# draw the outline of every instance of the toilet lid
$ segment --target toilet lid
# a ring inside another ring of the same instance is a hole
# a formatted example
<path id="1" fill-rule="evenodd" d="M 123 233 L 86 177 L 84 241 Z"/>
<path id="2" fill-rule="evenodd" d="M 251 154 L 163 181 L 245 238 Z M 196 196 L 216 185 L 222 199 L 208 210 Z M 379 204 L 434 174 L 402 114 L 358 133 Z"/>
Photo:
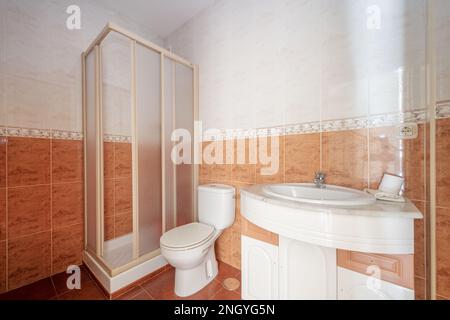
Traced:
<path id="1" fill-rule="evenodd" d="M 173 229 L 163 234 L 160 240 L 161 245 L 165 247 L 174 248 L 180 248 L 191 247 L 201 243 L 205 241 L 211 237 L 215 229 L 212 226 L 200 223 L 191 223 Z"/>

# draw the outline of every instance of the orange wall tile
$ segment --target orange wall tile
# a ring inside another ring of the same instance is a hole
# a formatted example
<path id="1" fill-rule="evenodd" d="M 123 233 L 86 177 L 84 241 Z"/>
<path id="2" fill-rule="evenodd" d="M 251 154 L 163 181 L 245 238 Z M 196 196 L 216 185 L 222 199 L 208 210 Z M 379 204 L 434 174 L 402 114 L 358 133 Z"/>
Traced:
<path id="1" fill-rule="evenodd" d="M 0 190 L 0 241 L 3 240 L 5 258 L 0 260 L 0 275 L 6 272 L 6 260 L 8 265 L 5 281 L 0 283 L 0 288 L 11 290 L 46 277 L 66 269 L 69 264 L 80 264 L 84 239 L 83 233 L 84 225 L 83 158 L 83 141 L 60 140 L 10 137 L 1 139 L 7 144 L 0 144 L 0 167 L 7 167 L 6 175 L 0 182 L 5 184 Z M 68 245 L 68 243 L 77 243 L 77 245 Z"/>
<path id="2" fill-rule="evenodd" d="M 450 118 L 448 119 L 442 119 L 437 121 L 436 126 L 436 175 L 437 191 L 436 189 L 437 206 L 441 207 L 450 208 L 450 137 Z"/>
<path id="3" fill-rule="evenodd" d="M 386 127 L 369 129 L 370 159 L 370 188 L 377 188 L 382 177 L 385 172 L 399 175 L 405 177 L 404 191 L 406 196 L 413 200 L 425 200 L 425 183 L 424 168 L 425 164 L 424 151 L 424 125 L 419 125 L 418 139 L 408 140 L 400 140 L 397 136 L 397 128 L 393 127 Z"/>
<path id="4" fill-rule="evenodd" d="M 6 143 L 7 139 L 3 137 L 0 136 L 0 188 L 2 188 L 6 187 Z"/>
<path id="5" fill-rule="evenodd" d="M 0 188 L 0 241 L 6 240 L 6 192 L 6 188 Z"/>
<path id="6" fill-rule="evenodd" d="M 80 182 L 56 184 L 52 185 L 52 224 L 53 228 L 58 228 L 83 223 L 84 219 L 84 191 L 83 184 Z"/>
<path id="7" fill-rule="evenodd" d="M 115 143 L 115 178 L 126 178 L 131 177 L 132 169 L 132 152 L 131 143 Z"/>
<path id="8" fill-rule="evenodd" d="M 285 176 L 286 182 L 311 182 L 315 172 L 320 170 L 320 133 L 314 133 L 316 134 L 294 135 L 286 136 L 285 141 Z"/>
<path id="9" fill-rule="evenodd" d="M 368 157 L 367 134 L 367 130 L 362 129 L 358 130 L 353 130 L 333 132 L 324 132 L 322 135 L 322 169 L 327 175 L 327 183 L 358 189 L 362 189 L 368 186 Z"/>
<path id="10" fill-rule="evenodd" d="M 46 231 L 40 233 L 11 240 L 8 243 L 8 288 L 10 290 L 29 284 L 49 276 L 51 272 L 51 235 L 50 231 Z"/>
<path id="11" fill-rule="evenodd" d="M 84 246 L 84 223 L 80 223 L 75 225 L 71 225 L 67 227 L 55 228 L 52 234 L 52 272 L 53 274 L 65 271 L 69 265 L 80 265 L 82 262 L 82 254 Z"/>
<path id="12" fill-rule="evenodd" d="M 285 137 L 283 136 L 278 138 L 279 147 L 278 154 L 278 169 L 277 173 L 270 175 L 265 175 L 263 170 L 264 168 L 269 169 L 271 165 L 268 165 L 261 163 L 259 155 L 258 156 L 258 162 L 256 165 L 256 184 L 275 183 L 284 183 L 285 181 Z M 267 139 L 267 153 L 272 157 L 272 161 L 277 160 L 276 155 L 270 153 L 269 151 L 272 147 L 272 143 L 273 143 L 271 139 Z M 258 151 L 264 145 L 259 138 L 258 140 Z"/>
<path id="13" fill-rule="evenodd" d="M 39 232 L 50 230 L 51 226 L 50 227 L 51 204 L 50 185 L 40 185 L 36 186 L 24 187 L 8 188 L 8 235 L 9 239 L 12 239 L 28 235 Z"/>
<path id="14" fill-rule="evenodd" d="M 115 174 L 114 169 L 115 171 L 115 158 L 114 151 L 115 151 L 113 142 L 104 142 L 103 146 L 104 178 L 105 179 L 113 179 Z"/>
<path id="15" fill-rule="evenodd" d="M 450 297 L 450 254 L 449 256 L 450 248 L 450 209 L 439 208 L 437 209 L 436 234 L 436 253 L 437 273 L 436 277 L 437 289 L 437 294 L 446 297 Z"/>
<path id="16" fill-rule="evenodd" d="M 8 187 L 25 186 L 29 185 L 46 184 L 50 184 L 50 146 L 51 140 L 47 139 L 15 138 L 8 138 L 8 142 L 7 149 Z"/>
<path id="17" fill-rule="evenodd" d="M 105 240 L 110 240 L 127 234 L 132 232 L 132 175 L 132 149 L 130 143 L 123 143 L 105 142 L 104 145 L 104 229 Z"/>
<path id="18" fill-rule="evenodd" d="M 52 140 L 52 182 L 55 183 L 68 182 L 83 181 L 83 146 L 82 141 L 56 140 Z"/>
<path id="19" fill-rule="evenodd" d="M 6 241 L 0 241 L 0 293 L 2 293 L 6 291 L 7 278 L 6 271 Z"/>

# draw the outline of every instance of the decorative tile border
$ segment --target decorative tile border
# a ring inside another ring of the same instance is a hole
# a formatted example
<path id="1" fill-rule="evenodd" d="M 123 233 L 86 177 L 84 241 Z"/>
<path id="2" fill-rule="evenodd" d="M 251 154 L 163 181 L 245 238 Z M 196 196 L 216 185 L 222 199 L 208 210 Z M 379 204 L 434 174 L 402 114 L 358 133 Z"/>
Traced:
<path id="1" fill-rule="evenodd" d="M 450 118 L 450 100 L 448 101 L 438 102 L 436 106 L 436 119 L 441 119 Z"/>
<path id="2" fill-rule="evenodd" d="M 105 134 L 104 137 L 104 142 L 108 142 L 123 143 L 132 143 L 132 137 L 130 136 L 115 135 Z"/>
<path id="3" fill-rule="evenodd" d="M 212 131 L 205 130 L 203 134 L 203 141 L 242 139 L 269 136 L 278 136 L 324 132 L 352 130 L 358 129 L 393 126 L 403 123 L 424 123 L 426 120 L 426 110 L 417 110 L 401 113 L 396 113 L 376 115 L 372 115 L 368 117 L 363 117 L 312 122 L 295 124 L 283 126 L 253 129 L 231 129 L 220 131 L 216 130 Z M 22 137 L 56 139 L 71 140 L 82 140 L 84 133 L 58 130 L 52 130 L 21 128 L 0 127 L 0 136 Z M 438 104 L 436 108 L 436 118 L 441 119 L 450 117 L 450 101 L 446 101 Z M 104 142 L 128 143 L 132 142 L 132 136 L 104 134 Z"/>
<path id="4" fill-rule="evenodd" d="M 0 126 L 0 136 L 7 137 L 13 137 L 36 138 L 47 139 L 70 140 L 83 140 L 83 133 L 81 132 L 66 131 L 60 130 L 53 130 L 25 128 L 5 127 Z M 131 143 L 132 137 L 128 136 L 114 135 L 104 134 L 104 142 L 114 142 Z"/>
<path id="5" fill-rule="evenodd" d="M 211 141 L 252 138 L 268 136 L 277 136 L 314 133 L 360 129 L 380 127 L 393 126 L 403 123 L 424 123 L 426 120 L 426 110 L 416 110 L 402 113 L 398 113 L 374 115 L 367 117 L 363 117 L 335 120 L 330 120 L 296 124 L 277 127 L 243 130 L 239 129 L 233 130 L 228 130 L 212 135 L 205 132 L 203 136 L 203 141 Z"/>

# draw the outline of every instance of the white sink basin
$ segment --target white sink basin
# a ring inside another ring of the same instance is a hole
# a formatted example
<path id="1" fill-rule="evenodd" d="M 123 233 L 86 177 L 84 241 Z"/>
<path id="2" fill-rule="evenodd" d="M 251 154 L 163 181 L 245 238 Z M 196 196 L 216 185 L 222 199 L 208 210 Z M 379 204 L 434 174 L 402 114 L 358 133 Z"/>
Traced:
<path id="1" fill-rule="evenodd" d="M 392 203 L 374 200 L 370 195 L 356 190 L 334 186 L 329 186 L 325 189 L 318 189 L 312 184 L 275 184 L 271 185 L 255 185 L 242 188 L 240 201 L 241 213 L 245 219 L 262 228 L 286 238 L 324 247 L 364 252 L 372 252 L 390 254 L 412 254 L 414 250 L 414 219 L 422 219 L 422 214 L 409 200 L 404 203 Z"/>
<path id="2" fill-rule="evenodd" d="M 369 205 L 377 202 L 374 196 L 358 190 L 342 187 L 327 185 L 323 188 L 318 188 L 315 184 L 302 183 L 300 184 L 283 184 L 267 185 L 263 187 L 263 192 L 267 195 L 278 198 L 294 201 L 306 203 L 334 206 L 356 206 Z"/>

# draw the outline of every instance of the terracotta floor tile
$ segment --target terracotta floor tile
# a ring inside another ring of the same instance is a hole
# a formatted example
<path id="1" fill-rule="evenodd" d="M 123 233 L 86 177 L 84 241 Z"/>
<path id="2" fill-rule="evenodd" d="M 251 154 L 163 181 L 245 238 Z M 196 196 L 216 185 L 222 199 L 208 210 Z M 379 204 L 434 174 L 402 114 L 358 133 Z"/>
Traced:
<path id="1" fill-rule="evenodd" d="M 0 296 L 0 300 L 47 300 L 52 298 L 56 296 L 56 292 L 54 288 L 53 284 L 50 278 L 45 279 L 41 280 L 26 286 L 17 289 L 4 294 Z"/>
<path id="2" fill-rule="evenodd" d="M 217 294 L 211 297 L 210 300 L 241 300 L 241 297 L 239 293 L 235 291 L 230 291 L 223 288 L 217 292 Z"/>
<path id="3" fill-rule="evenodd" d="M 67 280 L 70 275 L 65 272 L 61 272 L 61 273 L 56 274 L 51 277 L 55 288 L 58 295 L 60 295 L 69 291 L 67 287 Z M 86 267 L 82 266 L 80 266 L 81 276 L 81 286 L 82 286 L 92 281 L 86 269 Z"/>
<path id="4" fill-rule="evenodd" d="M 153 300 L 153 299 L 142 287 L 138 286 L 137 286 L 115 299 L 116 300 Z"/>
<path id="5" fill-rule="evenodd" d="M 141 285 L 143 289 L 147 292 L 154 298 L 157 300 L 163 300 L 182 299 L 176 295 L 174 291 L 175 275 L 175 269 L 170 269 L 165 271 L 153 278 Z"/>
<path id="6" fill-rule="evenodd" d="M 221 283 L 215 279 L 212 281 L 205 287 L 193 295 L 189 296 L 184 299 L 191 300 L 207 300 L 214 296 L 217 292 L 223 288 Z"/>
<path id="7" fill-rule="evenodd" d="M 240 270 L 220 261 L 218 261 L 218 265 L 219 273 L 216 278 L 219 282 L 223 282 L 226 279 L 231 277 L 232 278 L 236 278 L 240 281 Z"/>
<path id="8" fill-rule="evenodd" d="M 102 291 L 93 281 L 88 281 L 83 287 L 83 284 L 80 290 L 78 290 L 74 289 L 58 297 L 59 300 L 106 300 L 106 298 Z"/>
<path id="9" fill-rule="evenodd" d="M 141 286 L 136 286 L 114 299 L 115 300 L 130 300 L 137 295 L 144 291 Z"/>

